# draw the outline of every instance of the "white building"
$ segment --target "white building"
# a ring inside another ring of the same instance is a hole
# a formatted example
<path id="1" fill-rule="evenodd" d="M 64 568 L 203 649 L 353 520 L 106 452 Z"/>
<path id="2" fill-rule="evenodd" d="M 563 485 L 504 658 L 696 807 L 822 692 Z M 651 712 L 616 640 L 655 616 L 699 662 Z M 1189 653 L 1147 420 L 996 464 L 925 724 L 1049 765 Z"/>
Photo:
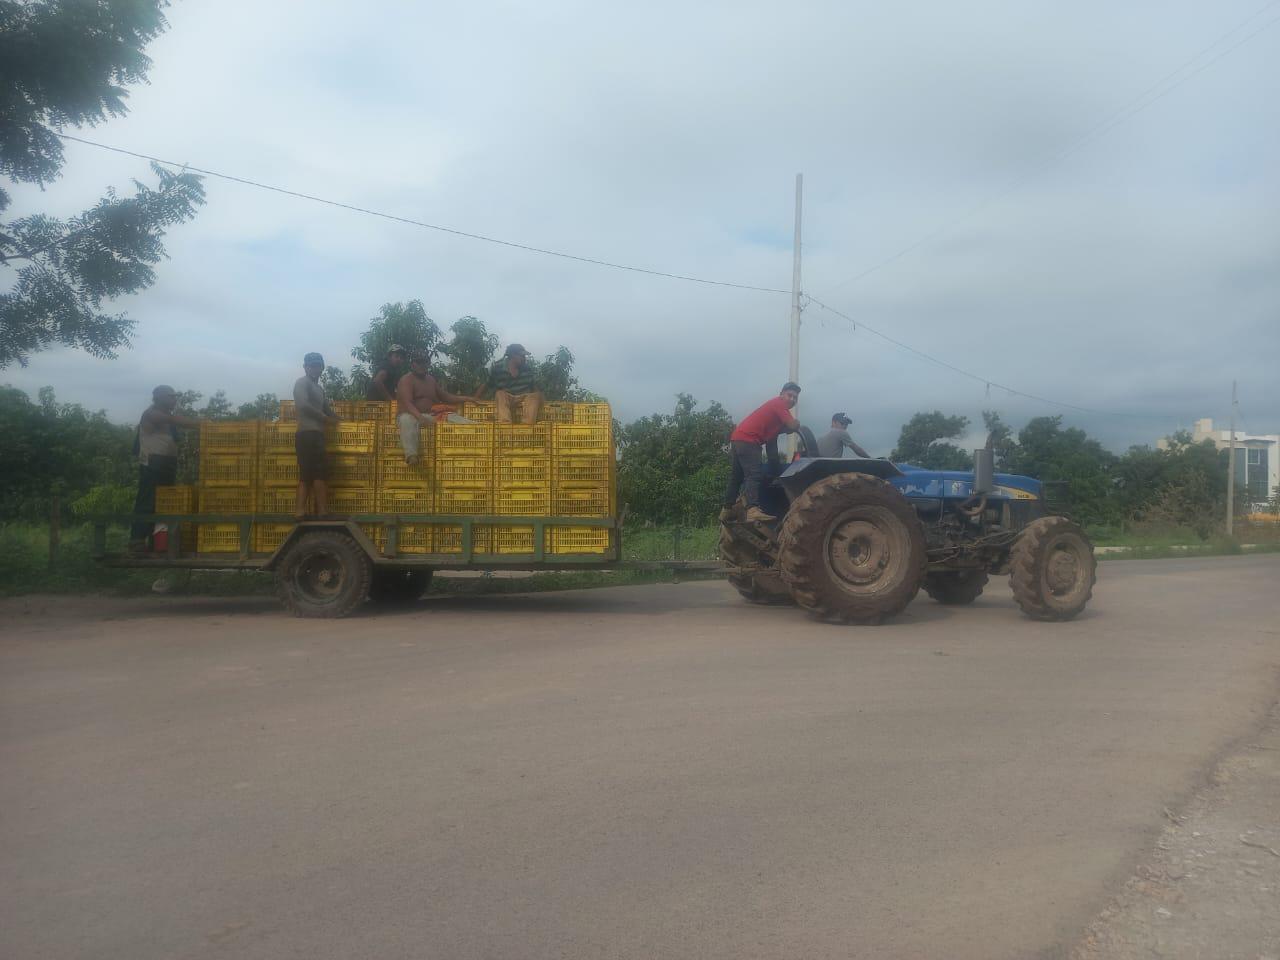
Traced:
<path id="1" fill-rule="evenodd" d="M 1247 489 L 1250 502 L 1260 505 L 1269 500 L 1280 483 L 1280 434 L 1260 435 L 1235 431 L 1235 466 L 1237 486 Z M 1231 445 L 1231 432 L 1225 429 L 1215 429 L 1213 419 L 1207 418 L 1195 421 L 1192 432 L 1192 439 L 1197 443 L 1212 439 L 1218 449 L 1225 450 Z M 1160 440 L 1157 446 L 1163 449 L 1167 447 L 1167 440 Z"/>

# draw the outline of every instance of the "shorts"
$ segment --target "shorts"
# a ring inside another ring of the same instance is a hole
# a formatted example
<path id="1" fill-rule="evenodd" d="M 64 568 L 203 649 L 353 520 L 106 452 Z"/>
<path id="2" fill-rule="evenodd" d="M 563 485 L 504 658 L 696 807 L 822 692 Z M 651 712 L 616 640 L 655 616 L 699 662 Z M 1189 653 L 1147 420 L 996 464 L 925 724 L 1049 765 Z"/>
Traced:
<path id="1" fill-rule="evenodd" d="M 298 465 L 300 482 L 305 483 L 327 480 L 327 463 L 325 453 L 325 440 L 323 431 L 307 430 L 295 432 L 295 449 Z"/>

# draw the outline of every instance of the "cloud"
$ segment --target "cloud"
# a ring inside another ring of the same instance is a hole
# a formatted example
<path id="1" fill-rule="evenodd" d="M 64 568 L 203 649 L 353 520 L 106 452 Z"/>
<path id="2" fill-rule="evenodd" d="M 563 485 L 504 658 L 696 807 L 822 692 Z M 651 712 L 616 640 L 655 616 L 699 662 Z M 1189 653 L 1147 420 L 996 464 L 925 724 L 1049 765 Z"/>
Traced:
<path id="1" fill-rule="evenodd" d="M 804 289 L 864 323 L 984 378 L 1103 413 L 1086 415 L 1010 395 L 932 365 L 812 306 L 805 312 L 802 343 L 803 418 L 821 425 L 833 410 L 849 410 L 861 440 L 884 453 L 913 411 L 937 408 L 979 420 L 982 408 L 998 408 L 1015 427 L 1031 416 L 1060 413 L 1116 448 L 1153 440 L 1201 416 L 1224 417 L 1232 378 L 1261 428 L 1280 429 L 1280 284 L 1277 279 L 1280 130 L 1273 120 L 1280 28 L 1262 34 L 1060 162 L 1048 162 L 1256 9 L 1247 4 L 1080 4 L 1053 10 L 1009 1 L 903 7 L 819 1 L 784 10 L 775 4 L 366 4 L 357 18 L 346 3 L 229 1 L 171 7 L 171 29 L 153 45 L 151 85 L 134 90 L 130 116 L 86 133 L 103 141 L 437 224 L 650 268 L 781 288 L 790 287 L 793 173 L 806 173 Z M 207 207 L 171 235 L 157 286 L 122 304 L 140 323 L 135 348 L 113 363 L 55 350 L 0 378 L 30 390 L 51 382 L 63 396 L 132 420 L 158 380 L 243 399 L 290 386 L 300 352 L 315 348 L 340 363 L 381 303 L 419 297 L 442 326 L 467 313 L 540 353 L 569 345 L 584 383 L 608 395 L 624 419 L 670 407 L 681 390 L 742 415 L 775 391 L 787 374 L 788 297 L 683 283 L 547 258 L 211 180 Z M 106 185 L 149 176 L 142 162 L 72 146 L 65 178 L 44 194 L 18 190 L 18 204 L 72 213 L 92 202 Z M 841 283 L 947 225 L 946 230 L 863 280 Z"/>

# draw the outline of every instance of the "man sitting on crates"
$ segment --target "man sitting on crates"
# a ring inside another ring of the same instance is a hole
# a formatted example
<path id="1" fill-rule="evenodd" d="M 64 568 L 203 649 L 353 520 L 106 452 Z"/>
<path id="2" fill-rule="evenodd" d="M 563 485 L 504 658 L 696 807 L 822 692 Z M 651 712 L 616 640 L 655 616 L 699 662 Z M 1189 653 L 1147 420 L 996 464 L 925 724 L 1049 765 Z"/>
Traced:
<path id="1" fill-rule="evenodd" d="M 545 398 L 535 385 L 533 372 L 527 364 L 528 352 L 521 344 L 515 343 L 507 347 L 503 358 L 491 367 L 487 381 L 477 392 L 473 399 L 480 401 L 487 390 L 494 390 L 495 420 L 501 423 L 510 423 L 514 421 L 514 407 L 518 401 L 521 407 L 522 423 L 535 424 Z"/>
<path id="2" fill-rule="evenodd" d="M 137 515 L 155 514 L 156 486 L 176 484 L 178 461 L 178 429 L 197 429 L 202 421 L 174 413 L 179 397 L 172 386 L 161 385 L 154 388 L 152 405 L 144 412 L 137 427 L 135 451 L 139 461 L 139 480 L 133 511 Z M 133 521 L 130 532 L 129 552 L 134 553 L 145 552 L 154 525 L 149 521 Z"/>
<path id="3" fill-rule="evenodd" d="M 398 423 L 405 463 L 415 465 L 420 461 L 419 438 L 419 427 L 442 420 L 454 423 L 472 423 L 456 411 L 466 398 L 449 393 L 428 371 L 429 356 L 423 352 L 416 352 L 411 356 L 409 373 L 400 378 L 396 391 L 398 406 Z"/>
<path id="4" fill-rule="evenodd" d="M 297 423 L 295 442 L 299 481 L 297 492 L 295 515 L 298 519 L 305 519 L 307 502 L 310 496 L 315 514 L 324 516 L 328 509 L 327 470 L 324 429 L 326 422 L 339 422 L 319 382 L 325 366 L 322 354 L 311 352 L 304 356 L 304 376 L 296 381 L 293 392 Z"/>

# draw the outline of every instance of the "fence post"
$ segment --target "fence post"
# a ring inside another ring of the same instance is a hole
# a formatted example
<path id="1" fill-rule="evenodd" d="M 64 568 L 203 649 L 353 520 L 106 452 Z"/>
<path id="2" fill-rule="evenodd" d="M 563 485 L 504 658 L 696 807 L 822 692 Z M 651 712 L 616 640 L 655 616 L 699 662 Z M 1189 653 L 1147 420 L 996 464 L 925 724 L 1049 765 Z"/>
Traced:
<path id="1" fill-rule="evenodd" d="M 54 492 L 51 499 L 51 507 L 49 531 L 49 545 L 48 568 L 50 572 L 55 571 L 60 541 L 60 497 L 58 493 Z"/>

